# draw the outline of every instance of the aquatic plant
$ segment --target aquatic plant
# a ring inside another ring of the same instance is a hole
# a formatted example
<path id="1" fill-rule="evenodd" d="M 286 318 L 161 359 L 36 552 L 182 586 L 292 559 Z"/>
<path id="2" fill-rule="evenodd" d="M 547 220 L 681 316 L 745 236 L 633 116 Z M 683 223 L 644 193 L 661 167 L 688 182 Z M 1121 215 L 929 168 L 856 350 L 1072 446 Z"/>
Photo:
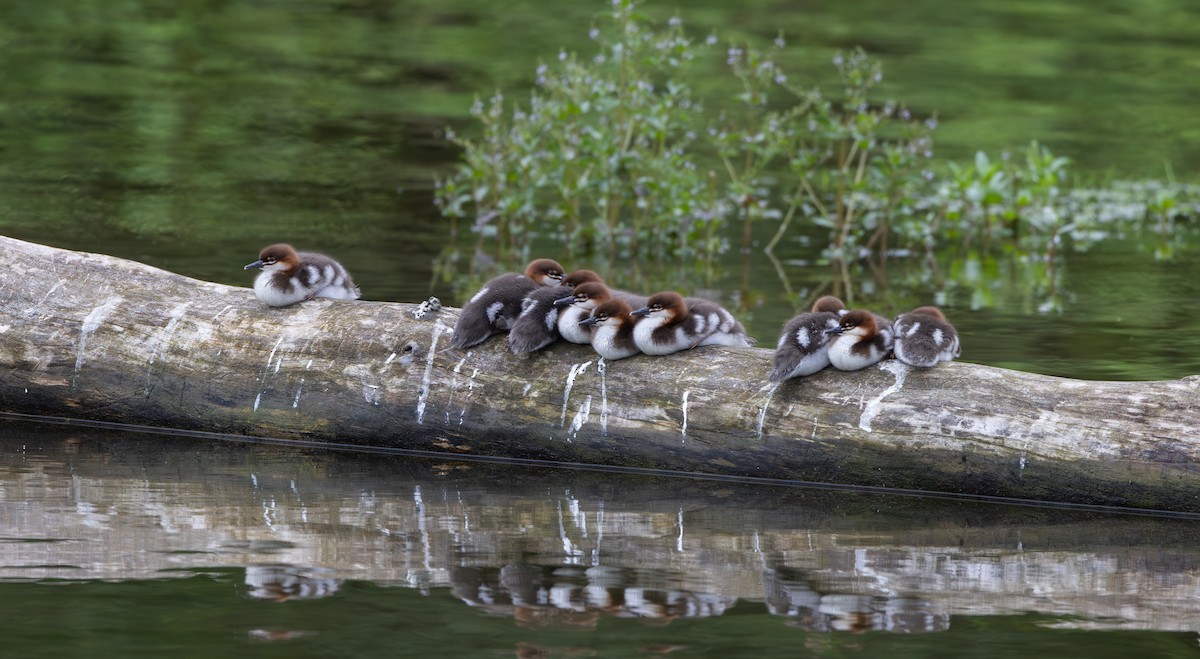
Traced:
<path id="1" fill-rule="evenodd" d="M 765 249 L 769 257 L 796 222 L 828 229 L 827 258 L 843 262 L 869 256 L 885 268 L 888 255 L 931 252 L 941 245 L 959 245 L 965 249 L 1003 247 L 1054 263 L 1063 248 L 1084 249 L 1098 239 L 1148 228 L 1161 238 L 1155 256 L 1169 259 L 1178 240 L 1180 219 L 1200 216 L 1194 190 L 1171 183 L 1154 188 L 1110 186 L 1100 189 L 1072 189 L 1068 161 L 1035 140 L 1018 152 L 994 158 L 981 151 L 970 164 L 936 164 L 933 149 L 936 115 L 918 116 L 899 101 L 877 97 L 883 74 L 881 63 L 859 48 L 833 55 L 839 85 L 829 94 L 784 70 L 782 34 L 766 50 L 732 42 L 721 49 L 716 34 L 696 42 L 688 37 L 678 16 L 656 30 L 636 13 L 633 0 L 614 0 L 602 23 L 588 33 L 597 50 L 590 56 L 562 51 L 553 63 L 539 65 L 528 104 L 508 104 L 499 93 L 471 108 L 481 127 L 478 137 L 447 136 L 463 149 L 457 170 L 437 182 L 437 203 L 455 233 L 466 222 L 477 236 L 479 249 L 493 243 L 501 253 L 526 258 L 534 236 L 561 239 L 569 251 L 617 257 L 670 256 L 678 263 L 710 260 L 728 247 L 729 221 L 740 221 L 742 254 L 749 255 L 753 222 L 774 221 L 780 223 Z M 694 61 L 721 56 L 738 89 L 733 98 L 698 99 Z"/>
<path id="2" fill-rule="evenodd" d="M 589 58 L 562 51 L 554 63 L 539 65 L 528 105 L 508 111 L 500 94 L 474 105 L 471 113 L 482 123 L 482 136 L 474 140 L 450 135 L 463 148 L 463 162 L 451 176 L 438 181 L 438 204 L 446 216 L 456 220 L 473 216 L 474 228 L 481 236 L 493 236 L 502 249 L 524 249 L 535 232 L 562 238 L 570 250 L 602 248 L 610 254 L 636 254 L 648 248 L 680 257 L 711 257 L 726 247 L 720 229 L 729 210 L 714 192 L 708 176 L 697 164 L 693 146 L 703 114 L 687 82 L 686 67 L 693 58 L 695 45 L 684 35 L 681 22 L 673 19 L 661 33 L 649 29 L 633 14 L 634 2 L 618 0 L 609 15 L 610 32 L 594 28 L 589 34 L 599 51 Z"/>

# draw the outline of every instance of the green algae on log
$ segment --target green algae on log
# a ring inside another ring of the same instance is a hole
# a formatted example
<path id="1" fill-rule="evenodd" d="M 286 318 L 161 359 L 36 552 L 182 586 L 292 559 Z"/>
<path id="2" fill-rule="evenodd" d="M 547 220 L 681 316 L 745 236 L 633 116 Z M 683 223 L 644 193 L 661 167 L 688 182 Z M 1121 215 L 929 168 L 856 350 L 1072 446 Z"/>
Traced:
<path id="1" fill-rule="evenodd" d="M 827 372 L 777 385 L 767 383 L 772 351 L 767 349 L 706 347 L 666 357 L 639 356 L 608 364 L 585 346 L 560 344 L 518 360 L 500 338 L 461 352 L 449 346 L 456 309 L 414 318 L 415 304 L 319 300 L 279 309 L 262 306 L 249 289 L 203 282 L 113 257 L 62 250 L 0 237 L 7 268 L 0 272 L 0 411 L 253 436 L 488 456 L 1019 498 L 1057 502 L 1200 512 L 1200 377 L 1151 382 L 1079 381 L 959 362 L 918 370 L 892 360 L 856 373 Z"/>

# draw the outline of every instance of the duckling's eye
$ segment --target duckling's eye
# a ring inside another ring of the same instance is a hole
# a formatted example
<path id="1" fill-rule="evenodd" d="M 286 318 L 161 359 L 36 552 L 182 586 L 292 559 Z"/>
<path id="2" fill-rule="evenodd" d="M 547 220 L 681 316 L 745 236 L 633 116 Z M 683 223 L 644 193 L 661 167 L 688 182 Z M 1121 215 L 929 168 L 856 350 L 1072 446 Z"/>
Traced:
<path id="1" fill-rule="evenodd" d="M 600 321 L 605 321 L 609 319 L 611 317 L 607 314 L 601 314 L 597 316 L 597 320 Z"/>

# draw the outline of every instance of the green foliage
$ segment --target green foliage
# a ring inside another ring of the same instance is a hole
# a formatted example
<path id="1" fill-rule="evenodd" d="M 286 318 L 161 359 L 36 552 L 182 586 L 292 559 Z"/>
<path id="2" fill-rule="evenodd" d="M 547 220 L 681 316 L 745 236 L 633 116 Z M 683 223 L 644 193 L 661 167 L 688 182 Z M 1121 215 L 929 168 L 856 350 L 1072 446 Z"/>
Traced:
<path id="1" fill-rule="evenodd" d="M 917 117 L 901 103 L 876 97 L 883 75 L 881 64 L 859 48 L 833 56 L 839 84 L 833 95 L 789 77 L 780 60 L 786 44 L 780 35 L 766 51 L 732 44 L 724 52 L 726 70 L 735 80 L 733 99 L 698 100 L 689 63 L 716 52 L 717 36 L 693 43 L 677 17 L 657 32 L 635 13 L 633 0 L 615 0 L 603 29 L 589 31 L 599 50 L 590 58 L 562 51 L 553 65 L 540 65 L 528 105 L 507 107 L 500 94 L 471 108 L 483 129 L 476 140 L 450 136 L 464 151 L 456 172 L 438 182 L 437 205 L 454 224 L 470 221 L 481 242 L 493 240 L 502 253 L 526 255 L 534 235 L 563 239 L 569 251 L 606 252 L 609 258 L 654 255 L 709 260 L 727 247 L 727 222 L 741 220 L 743 253 L 749 253 L 753 222 L 777 221 L 780 225 L 765 250 L 770 254 L 796 219 L 829 230 L 827 256 L 844 262 L 864 255 L 884 258 L 897 247 L 929 251 L 941 244 L 1000 246 L 1053 261 L 1066 241 L 1078 249 L 1135 223 L 1150 223 L 1164 240 L 1156 256 L 1170 257 L 1178 219 L 1199 214 L 1186 189 L 1171 184 L 1131 201 L 1141 210 L 1121 223 L 1089 203 L 1109 204 L 1112 199 L 1069 189 L 1068 161 L 1035 141 L 1016 155 L 993 159 L 980 150 L 971 165 L 932 164 L 936 117 Z M 705 115 L 704 105 L 723 108 L 713 119 Z"/>
<path id="2" fill-rule="evenodd" d="M 674 19 L 661 34 L 646 29 L 633 13 L 634 5 L 628 0 L 615 3 L 610 18 L 615 33 L 590 32 L 600 51 L 588 60 L 563 51 L 555 64 L 538 66 L 536 87 L 527 106 L 507 112 L 499 94 L 486 103 L 477 102 L 471 113 L 482 122 L 483 132 L 479 141 L 451 137 L 463 148 L 464 161 L 455 174 L 438 182 L 438 202 L 444 215 L 455 219 L 471 217 L 482 236 L 494 236 L 501 247 L 522 252 L 535 231 L 561 237 L 571 250 L 577 245 L 606 248 L 609 253 L 638 254 L 647 246 L 678 256 L 712 257 L 725 247 L 719 230 L 728 212 L 722 199 L 712 194 L 709 179 L 697 165 L 693 147 L 702 116 L 686 80 L 685 67 L 694 57 L 694 46 L 684 35 L 680 22 Z"/>

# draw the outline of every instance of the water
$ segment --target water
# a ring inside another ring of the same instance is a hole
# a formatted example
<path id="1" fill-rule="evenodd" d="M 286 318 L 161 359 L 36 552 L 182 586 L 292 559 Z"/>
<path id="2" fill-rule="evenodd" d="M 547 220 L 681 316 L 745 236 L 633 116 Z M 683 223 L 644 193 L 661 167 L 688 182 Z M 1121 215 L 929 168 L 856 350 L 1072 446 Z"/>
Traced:
<path id="1" fill-rule="evenodd" d="M 492 655 L 723 656 L 820 654 L 1041 656 L 1193 655 L 1196 647 L 1197 558 L 1195 522 L 866 495 L 289 450 L 100 431 L 71 431 L 5 423 L 0 430 L 0 656 Z M 604 2 L 349 2 L 15 0 L 0 6 L 0 233 L 47 244 L 126 257 L 205 280 L 248 286 L 243 268 L 264 244 L 284 240 L 333 253 L 348 265 L 369 299 L 415 301 L 434 293 L 450 304 L 470 294 L 469 285 L 433 274 L 448 231 L 432 207 L 432 177 L 457 157 L 438 136 L 445 125 L 469 133 L 466 111 L 476 93 L 523 97 L 538 61 L 583 44 L 587 26 Z M 832 51 L 861 43 L 884 61 L 887 90 L 923 114 L 938 111 L 938 156 L 966 160 L 977 150 L 1017 149 L 1036 138 L 1074 160 L 1083 178 L 1191 177 L 1200 161 L 1191 88 L 1200 29 L 1195 7 L 1181 0 L 1106 5 L 1060 1 L 978 8 L 935 2 L 814 2 L 782 13 L 776 3 L 701 0 L 680 12 L 692 30 L 768 42 L 782 27 L 795 50 L 791 69 L 828 83 Z M 854 272 L 857 300 L 889 313 L 936 300 L 960 328 L 965 360 L 1070 377 L 1138 380 L 1200 373 L 1199 254 L 1185 243 L 1171 259 L 1157 260 L 1153 235 L 1067 255 L 1055 270 L 1012 254 L 946 250 L 935 273 L 914 260 L 893 260 L 879 281 L 865 267 Z M 831 287 L 832 267 L 820 259 L 821 234 L 796 230 L 780 247 L 781 270 L 754 251 L 744 280 L 737 253 L 709 273 L 634 262 L 611 265 L 611 272 L 710 295 L 731 306 L 766 346 L 795 309 Z M 676 7 L 657 2 L 645 12 L 665 19 Z M 755 235 L 761 247 L 775 230 L 764 223 Z"/>
<path id="2" fill-rule="evenodd" d="M 783 656 L 858 651 L 872 657 L 897 652 L 959 656 L 1125 656 L 1135 650 L 1166 657 L 1195 651 L 1200 598 L 1199 530 L 1194 521 L 801 489 L 314 451 L 4 422 L 0 428 L 0 627 L 6 656 L 279 656 L 543 656 L 651 656 L 671 650 L 677 656 Z"/>

